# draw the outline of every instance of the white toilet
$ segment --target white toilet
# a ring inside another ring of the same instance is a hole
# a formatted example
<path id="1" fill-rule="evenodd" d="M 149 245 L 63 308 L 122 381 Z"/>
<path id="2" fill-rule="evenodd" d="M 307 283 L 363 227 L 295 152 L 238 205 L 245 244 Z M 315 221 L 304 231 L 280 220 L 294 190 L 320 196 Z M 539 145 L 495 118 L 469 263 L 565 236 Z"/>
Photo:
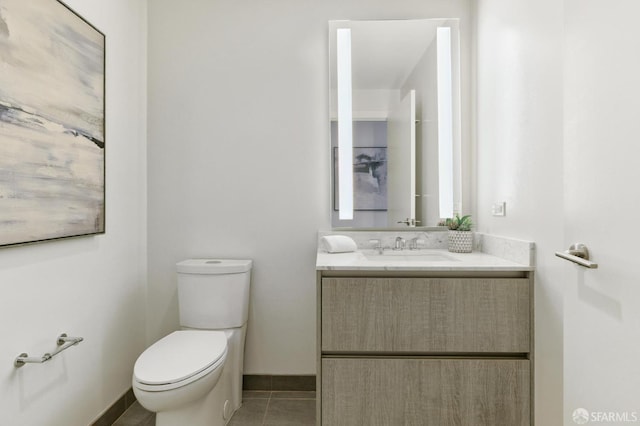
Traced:
<path id="1" fill-rule="evenodd" d="M 156 426 L 224 426 L 241 404 L 243 363 L 252 260 L 204 259 L 192 259 L 177 263 L 179 308 L 181 329 L 166 336 L 145 350 L 136 361 L 132 381 L 134 393 L 140 404 L 148 410 L 156 413 Z"/>

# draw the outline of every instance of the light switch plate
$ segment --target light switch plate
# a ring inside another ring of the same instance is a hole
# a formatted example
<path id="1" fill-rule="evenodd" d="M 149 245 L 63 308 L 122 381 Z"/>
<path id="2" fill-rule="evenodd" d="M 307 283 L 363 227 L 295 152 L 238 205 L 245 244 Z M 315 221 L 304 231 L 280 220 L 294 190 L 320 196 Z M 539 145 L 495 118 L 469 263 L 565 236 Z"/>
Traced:
<path id="1" fill-rule="evenodd" d="M 502 202 L 498 203 L 494 203 L 492 206 L 492 215 L 495 216 L 505 216 L 506 214 L 506 202 Z"/>

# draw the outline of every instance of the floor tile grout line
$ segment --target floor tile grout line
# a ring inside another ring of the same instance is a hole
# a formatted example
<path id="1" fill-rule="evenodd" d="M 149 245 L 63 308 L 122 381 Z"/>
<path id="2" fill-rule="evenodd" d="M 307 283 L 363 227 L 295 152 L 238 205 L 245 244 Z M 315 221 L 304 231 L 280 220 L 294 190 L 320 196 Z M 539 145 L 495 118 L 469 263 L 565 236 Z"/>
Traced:
<path id="1" fill-rule="evenodd" d="M 271 399 L 271 396 L 272 392 L 270 392 L 269 397 L 268 401 L 267 399 L 267 404 L 265 410 L 262 421 L 261 426 L 264 426 L 266 422 L 267 414 Z"/>

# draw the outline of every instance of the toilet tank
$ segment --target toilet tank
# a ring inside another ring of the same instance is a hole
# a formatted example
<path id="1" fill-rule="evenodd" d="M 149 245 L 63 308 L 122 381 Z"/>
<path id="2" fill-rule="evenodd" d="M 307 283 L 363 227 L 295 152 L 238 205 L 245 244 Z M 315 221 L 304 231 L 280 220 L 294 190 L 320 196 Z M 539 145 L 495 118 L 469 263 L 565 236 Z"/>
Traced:
<path id="1" fill-rule="evenodd" d="M 247 322 L 248 314 L 250 279 L 252 260 L 226 259 L 190 259 L 177 263 L 177 279 L 180 321 L 182 327 L 202 329 L 224 329 L 240 327 Z"/>

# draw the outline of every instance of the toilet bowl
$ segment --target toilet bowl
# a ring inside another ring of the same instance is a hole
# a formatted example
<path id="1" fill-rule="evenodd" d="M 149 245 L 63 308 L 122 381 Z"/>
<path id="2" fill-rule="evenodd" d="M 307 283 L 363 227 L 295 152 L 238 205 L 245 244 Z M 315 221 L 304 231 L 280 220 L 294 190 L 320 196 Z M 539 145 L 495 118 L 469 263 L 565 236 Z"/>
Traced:
<path id="1" fill-rule="evenodd" d="M 133 391 L 140 404 L 149 411 L 156 412 L 156 426 L 225 426 L 242 403 L 242 368 L 248 311 L 249 277 L 251 266 L 251 260 L 196 259 L 178 263 L 178 277 L 181 329 L 164 337 L 145 350 L 138 358 L 135 364 L 132 380 Z"/>
<path id="2" fill-rule="evenodd" d="M 138 359 L 134 367 L 133 388 L 137 398 L 142 405 L 153 411 L 170 410 L 193 402 L 203 398 L 218 382 L 222 374 L 227 353 L 227 343 L 225 333 L 217 331 L 185 331 L 175 332 L 165 337 L 147 349 Z"/>

